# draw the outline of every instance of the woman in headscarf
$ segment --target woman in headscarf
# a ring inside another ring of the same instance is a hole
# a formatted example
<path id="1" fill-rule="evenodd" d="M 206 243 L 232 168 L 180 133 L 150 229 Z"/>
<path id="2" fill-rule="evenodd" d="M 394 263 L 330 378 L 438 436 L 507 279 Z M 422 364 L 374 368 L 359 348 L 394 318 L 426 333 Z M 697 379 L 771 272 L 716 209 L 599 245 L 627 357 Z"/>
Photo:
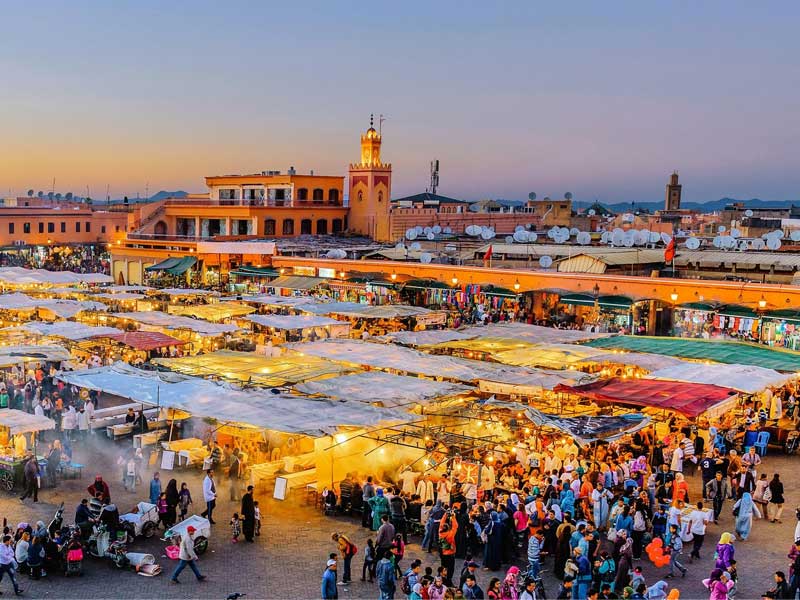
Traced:
<path id="1" fill-rule="evenodd" d="M 422 544 L 422 549 L 430 553 L 434 549 L 438 549 L 438 533 L 441 520 L 445 513 L 441 500 L 437 500 L 430 512 L 427 522 L 425 524 L 425 532 Z"/>
<path id="2" fill-rule="evenodd" d="M 652 586 L 647 589 L 646 598 L 649 600 L 665 600 L 667 597 L 667 591 L 668 585 L 664 580 L 660 580 Z"/>
<path id="3" fill-rule="evenodd" d="M 501 586 L 501 594 L 500 596 L 501 600 L 518 600 L 519 595 L 518 588 L 519 568 L 516 566 L 512 566 L 508 570 Z"/>
<path id="4" fill-rule="evenodd" d="M 467 553 L 468 545 L 468 535 L 469 517 L 466 502 L 460 502 L 456 514 L 456 520 L 458 523 L 458 529 L 455 538 L 456 547 L 455 550 L 455 558 L 465 558 Z"/>
<path id="5" fill-rule="evenodd" d="M 709 578 L 703 580 L 702 582 L 705 587 L 709 589 L 710 593 L 709 600 L 727 600 L 729 591 L 731 590 L 735 582 L 732 581 L 728 573 L 716 567 L 711 573 Z"/>
<path id="6" fill-rule="evenodd" d="M 568 512 L 572 515 L 576 514 L 575 513 L 575 499 L 573 491 L 568 487 L 563 491 L 561 492 L 560 503 L 560 507 L 562 512 Z"/>
<path id="7" fill-rule="evenodd" d="M 570 539 L 574 530 L 565 523 L 560 526 L 557 531 L 556 549 L 554 559 L 554 566 L 553 571 L 554 575 L 560 579 L 564 577 L 564 569 L 568 559 L 570 558 L 571 550 Z"/>
<path id="8" fill-rule="evenodd" d="M 784 496 L 784 488 L 783 484 L 780 480 L 778 473 L 775 473 L 768 486 L 771 496 L 768 503 L 768 508 L 765 508 L 765 515 L 771 513 L 771 523 L 782 523 L 781 518 L 783 510 L 783 505 L 785 501 Z"/>
<path id="9" fill-rule="evenodd" d="M 731 562 L 734 558 L 735 550 L 733 544 L 733 535 L 728 532 L 724 532 L 721 536 L 719 542 L 716 547 L 716 555 L 715 568 L 725 571 L 731 566 Z"/>
<path id="10" fill-rule="evenodd" d="M 373 523 L 372 524 L 372 530 L 377 531 L 381 524 L 381 518 L 384 514 L 389 515 L 390 511 L 389 503 L 382 488 L 378 488 L 374 497 L 369 498 L 368 502 L 372 512 Z"/>
<path id="11" fill-rule="evenodd" d="M 605 529 L 609 518 L 609 502 L 614 496 L 604 487 L 602 480 L 598 482 L 596 489 L 591 494 L 594 524 L 597 529 Z"/>
<path id="12" fill-rule="evenodd" d="M 749 492 L 745 492 L 739 500 L 734 504 L 733 509 L 736 515 L 735 528 L 736 533 L 743 541 L 748 538 L 751 528 L 754 513 L 758 518 L 762 518 L 762 514 L 755 505 Z"/>
<path id="13" fill-rule="evenodd" d="M 615 556 L 617 563 L 617 569 L 613 589 L 616 590 L 621 590 L 628 585 L 630 581 L 630 577 L 629 573 L 632 567 L 632 556 L 633 540 L 623 533 L 621 536 L 624 541 L 618 549 L 618 556 Z"/>
<path id="14" fill-rule="evenodd" d="M 165 492 L 166 493 L 167 511 L 165 520 L 168 527 L 172 527 L 177 521 L 177 509 L 180 499 L 179 491 L 178 491 L 176 479 L 169 479 Z"/>
<path id="15" fill-rule="evenodd" d="M 494 572 L 500 569 L 502 557 L 502 543 L 504 531 L 504 526 L 499 515 L 495 510 L 490 513 L 490 523 L 486 531 L 487 537 L 487 541 L 484 548 L 484 554 L 483 567 Z"/>

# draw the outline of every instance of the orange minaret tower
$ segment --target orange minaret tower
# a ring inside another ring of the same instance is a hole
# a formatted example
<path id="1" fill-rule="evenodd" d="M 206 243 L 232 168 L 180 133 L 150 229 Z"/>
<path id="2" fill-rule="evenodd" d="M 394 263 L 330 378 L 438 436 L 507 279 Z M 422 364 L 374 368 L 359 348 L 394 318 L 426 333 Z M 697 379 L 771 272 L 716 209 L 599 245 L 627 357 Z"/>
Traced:
<path id="1" fill-rule="evenodd" d="M 392 165 L 381 162 L 381 147 L 382 135 L 373 128 L 373 116 L 371 115 L 369 128 L 361 138 L 361 162 L 350 164 L 349 171 L 350 180 L 349 199 L 348 228 L 351 232 L 367 236 L 377 241 L 385 242 L 390 240 L 390 202 Z"/>

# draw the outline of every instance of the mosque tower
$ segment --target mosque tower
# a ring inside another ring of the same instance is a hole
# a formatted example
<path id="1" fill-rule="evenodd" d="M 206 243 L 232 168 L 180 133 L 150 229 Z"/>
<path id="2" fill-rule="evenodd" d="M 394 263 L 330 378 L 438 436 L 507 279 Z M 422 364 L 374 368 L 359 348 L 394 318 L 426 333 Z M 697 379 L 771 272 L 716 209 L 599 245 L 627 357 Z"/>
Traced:
<path id="1" fill-rule="evenodd" d="M 349 203 L 348 226 L 349 231 L 383 242 L 391 241 L 390 213 L 391 181 L 392 170 L 391 164 L 381 163 L 381 134 L 373 128 L 373 116 L 371 115 L 369 128 L 361 138 L 361 162 L 349 165 Z"/>

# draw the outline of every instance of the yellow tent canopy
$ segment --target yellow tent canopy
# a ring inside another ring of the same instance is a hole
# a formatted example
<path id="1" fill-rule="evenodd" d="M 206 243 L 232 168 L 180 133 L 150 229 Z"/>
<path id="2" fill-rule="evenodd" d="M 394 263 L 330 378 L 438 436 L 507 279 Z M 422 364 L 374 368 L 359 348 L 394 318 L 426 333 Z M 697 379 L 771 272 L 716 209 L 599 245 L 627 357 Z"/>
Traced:
<path id="1" fill-rule="evenodd" d="M 256 308 L 233 302 L 221 302 L 212 304 L 185 306 L 170 306 L 169 313 L 183 316 L 187 316 L 206 320 L 214 322 L 224 320 L 229 318 L 243 316 L 254 312 Z"/>
<path id="2" fill-rule="evenodd" d="M 528 351 L 534 344 L 513 339 L 492 337 L 481 337 L 483 338 L 472 339 L 454 340 L 424 347 L 427 350 L 450 350 L 469 351 L 489 354 L 494 355 L 501 352 L 510 351 Z"/>

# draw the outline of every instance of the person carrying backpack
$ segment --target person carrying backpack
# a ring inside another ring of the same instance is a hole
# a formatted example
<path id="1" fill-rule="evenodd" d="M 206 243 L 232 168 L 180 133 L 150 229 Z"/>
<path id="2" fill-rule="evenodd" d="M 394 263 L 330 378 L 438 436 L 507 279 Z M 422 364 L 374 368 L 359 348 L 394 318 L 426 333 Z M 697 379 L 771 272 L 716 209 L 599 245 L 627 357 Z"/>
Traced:
<path id="1" fill-rule="evenodd" d="M 351 542 L 347 536 L 342 533 L 334 533 L 330 536 L 332 540 L 337 543 L 338 550 L 343 559 L 344 565 L 342 577 L 342 582 L 347 583 L 351 582 L 351 564 L 353 556 L 357 553 L 358 549 L 356 545 Z"/>
<path id="2" fill-rule="evenodd" d="M 414 560 L 411 564 L 408 570 L 403 575 L 400 580 L 400 589 L 402 593 L 406 595 L 406 597 L 410 597 L 413 591 L 415 585 L 421 581 L 420 571 L 421 569 L 421 560 Z"/>

